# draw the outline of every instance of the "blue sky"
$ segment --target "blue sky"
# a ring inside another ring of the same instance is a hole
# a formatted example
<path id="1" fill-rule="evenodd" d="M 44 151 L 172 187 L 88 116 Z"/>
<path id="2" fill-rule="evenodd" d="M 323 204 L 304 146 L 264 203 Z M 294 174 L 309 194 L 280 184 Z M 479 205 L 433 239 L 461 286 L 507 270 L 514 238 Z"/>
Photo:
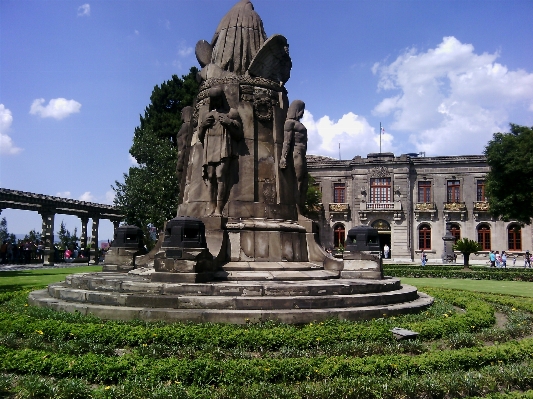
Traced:
<path id="1" fill-rule="evenodd" d="M 287 87 L 290 100 L 299 99 L 306 101 L 305 123 L 309 132 L 309 153 L 338 157 L 340 142 L 342 159 L 379 151 L 379 123 L 383 124 L 382 150 L 400 153 L 424 151 L 428 155 L 480 154 L 495 131 L 507 131 L 509 122 L 533 126 L 533 56 L 532 1 L 514 1 L 319 0 L 257 0 L 252 3 L 262 19 L 268 36 L 279 33 L 288 38 L 293 67 Z M 133 163 L 128 152 L 136 126 L 155 86 L 197 65 L 193 48 L 200 38 L 210 41 L 220 20 L 236 0 L 109 0 L 105 1 L 43 0 L 0 0 L 0 187 L 111 204 L 113 197 L 112 186 Z M 4 210 L 10 232 L 22 233 L 41 228 L 40 216 L 32 212 Z M 56 215 L 56 231 L 63 219 L 70 230 L 81 226 L 78 218 Z M 112 223 L 101 221 L 100 238 L 112 238 Z"/>

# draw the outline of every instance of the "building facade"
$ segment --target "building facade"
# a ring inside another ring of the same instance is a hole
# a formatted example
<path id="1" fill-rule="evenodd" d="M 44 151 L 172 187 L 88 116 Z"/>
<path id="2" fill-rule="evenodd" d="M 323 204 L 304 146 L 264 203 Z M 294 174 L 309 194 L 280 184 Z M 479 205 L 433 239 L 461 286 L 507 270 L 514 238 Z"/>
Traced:
<path id="1" fill-rule="evenodd" d="M 404 154 L 397 157 L 391 153 L 370 154 L 365 158 L 357 156 L 351 160 L 336 160 L 331 158 L 311 155 L 307 157 L 308 170 L 321 190 L 323 207 L 317 217 L 321 243 L 326 248 L 341 248 L 350 228 L 360 225 L 368 225 L 378 229 L 382 249 L 386 243 L 390 249 L 389 258 L 398 261 L 410 261 L 419 259 L 423 250 L 429 259 L 435 261 L 442 260 L 447 222 L 454 239 L 468 238 L 479 242 L 484 249 L 477 255 L 471 255 L 471 260 L 486 261 L 490 250 L 505 251 L 518 258 L 521 264 L 525 251 L 532 248 L 532 236 L 531 227 L 495 219 L 490 215 L 485 190 L 485 177 L 489 169 L 484 156 L 463 156 L 421 157 L 416 154 Z"/>

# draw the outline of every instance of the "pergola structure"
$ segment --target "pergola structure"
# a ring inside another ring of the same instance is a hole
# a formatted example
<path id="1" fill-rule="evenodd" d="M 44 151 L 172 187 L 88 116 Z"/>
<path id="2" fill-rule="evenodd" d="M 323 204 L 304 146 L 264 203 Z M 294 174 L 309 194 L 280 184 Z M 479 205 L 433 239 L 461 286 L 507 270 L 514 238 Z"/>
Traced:
<path id="1" fill-rule="evenodd" d="M 42 219 L 42 236 L 45 247 L 45 256 L 44 263 L 50 265 L 54 263 L 54 244 L 53 240 L 54 230 L 54 220 L 56 214 L 74 215 L 80 217 L 82 224 L 81 238 L 80 240 L 83 248 L 87 247 L 87 227 L 89 219 L 92 219 L 92 230 L 91 253 L 94 257 L 95 262 L 98 263 L 98 225 L 100 219 L 107 219 L 111 221 L 116 229 L 123 218 L 123 216 L 118 209 L 110 205 L 94 203 L 40 194 L 0 188 L 0 213 L 5 208 L 35 211 L 41 215 Z"/>

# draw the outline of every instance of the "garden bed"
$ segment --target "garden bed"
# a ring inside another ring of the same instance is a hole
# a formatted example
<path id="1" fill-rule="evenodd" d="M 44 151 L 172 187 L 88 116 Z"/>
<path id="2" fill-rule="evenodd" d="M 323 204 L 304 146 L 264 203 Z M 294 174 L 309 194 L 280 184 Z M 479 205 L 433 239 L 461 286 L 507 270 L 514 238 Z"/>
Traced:
<path id="1" fill-rule="evenodd" d="M 532 325 L 533 298 L 528 298 L 440 289 L 426 289 L 437 300 L 431 308 L 417 315 L 381 318 L 366 322 L 329 321 L 298 326 L 268 323 L 241 326 L 210 324 L 171 324 L 103 321 L 95 318 L 26 306 L 27 290 L 0 294 L 0 396 L 18 398 L 28 397 L 87 398 L 161 398 L 166 397 L 203 398 L 324 398 L 347 397 L 359 398 L 436 397 L 446 398 L 493 394 L 510 391 L 526 391 L 533 388 L 533 338 L 529 337 Z M 395 326 L 419 332 L 417 340 L 396 341 L 390 331 Z"/>

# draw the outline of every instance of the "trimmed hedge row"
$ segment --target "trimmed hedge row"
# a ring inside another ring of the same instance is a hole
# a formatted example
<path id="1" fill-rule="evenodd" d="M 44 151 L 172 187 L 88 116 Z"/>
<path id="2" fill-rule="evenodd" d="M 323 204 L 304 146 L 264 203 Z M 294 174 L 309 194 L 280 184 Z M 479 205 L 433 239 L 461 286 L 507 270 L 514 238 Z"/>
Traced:
<path id="1" fill-rule="evenodd" d="M 405 355 L 371 356 L 360 358 L 337 356 L 332 357 L 259 359 L 246 360 L 242 359 L 220 360 L 206 359 L 156 359 L 129 354 L 118 357 L 108 357 L 91 353 L 75 356 L 28 349 L 19 350 L 0 347 L 0 369 L 6 372 L 47 375 L 58 378 L 84 378 L 91 382 L 114 383 L 140 375 L 144 376 L 151 381 L 179 381 L 184 384 L 197 386 L 260 383 L 293 383 L 311 380 L 316 381 L 333 378 L 353 378 L 361 376 L 388 377 L 397 377 L 404 373 L 419 375 L 435 372 L 469 371 L 500 363 L 531 361 L 533 357 L 533 338 L 528 338 L 518 342 L 514 341 L 498 345 L 455 350 L 448 350 L 425 353 L 417 356 Z"/>
<path id="2" fill-rule="evenodd" d="M 489 280 L 512 281 L 518 281 L 533 282 L 533 272 L 529 269 L 502 269 L 474 268 L 470 271 L 461 268 L 457 268 L 446 266 L 427 268 L 407 266 L 392 267 L 384 264 L 384 274 L 390 276 L 396 277 L 419 278 L 438 278 L 461 279 Z"/>
<path id="3" fill-rule="evenodd" d="M 151 344 L 190 346 L 197 348 L 238 348 L 251 351 L 276 350 L 287 346 L 303 349 L 312 347 L 337 344 L 346 341 L 373 342 L 394 342 L 390 329 L 398 326 L 418 331 L 422 339 L 434 339 L 444 337 L 453 333 L 476 331 L 494 324 L 494 308 L 484 302 L 476 299 L 476 294 L 463 292 L 461 297 L 448 290 L 432 290 L 443 299 L 422 314 L 403 316 L 399 319 L 385 318 L 369 322 L 354 323 L 333 320 L 300 326 L 266 323 L 262 325 L 239 326 L 215 324 L 177 324 L 133 323 L 109 321 L 105 322 L 92 318 L 90 322 L 73 322 L 47 318 L 48 314 L 57 318 L 59 312 L 24 306 L 22 311 L 16 311 L 17 307 L 6 307 L 0 311 L 0 335 L 12 335 L 19 338 L 28 338 L 35 335 L 35 331 L 40 331 L 44 339 L 50 342 L 76 340 L 89 340 L 96 343 L 121 347 L 135 347 Z M 451 305 L 463 308 L 466 312 L 456 312 Z M 452 304 L 446 306 L 443 301 Z"/>

